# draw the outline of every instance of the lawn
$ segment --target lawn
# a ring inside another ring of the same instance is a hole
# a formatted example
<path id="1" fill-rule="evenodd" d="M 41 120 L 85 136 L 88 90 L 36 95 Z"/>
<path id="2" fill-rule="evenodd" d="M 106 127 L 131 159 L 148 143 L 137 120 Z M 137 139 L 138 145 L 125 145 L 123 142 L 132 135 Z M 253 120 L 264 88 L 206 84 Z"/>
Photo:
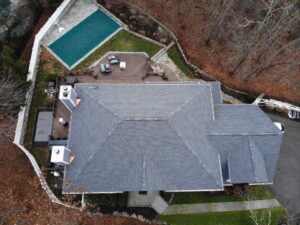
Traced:
<path id="1" fill-rule="evenodd" d="M 58 73 L 58 67 L 55 71 L 56 73 L 50 73 L 47 69 L 47 61 L 41 61 L 39 67 L 37 74 L 31 105 L 29 113 L 26 131 L 24 143 L 26 147 L 33 155 L 37 159 L 37 163 L 41 166 L 45 164 L 47 155 L 47 150 L 39 148 L 33 148 L 32 143 L 34 132 L 35 125 L 37 117 L 37 112 L 39 108 L 48 108 L 52 107 L 53 101 L 49 99 L 44 91 L 45 88 L 47 87 L 48 81 L 56 79 Z M 60 66 L 61 70 L 64 68 Z"/>
<path id="2" fill-rule="evenodd" d="M 255 225 L 255 224 L 250 217 L 250 211 L 240 211 L 238 212 L 231 212 L 209 213 L 196 214 L 176 215 L 163 215 L 159 216 L 156 220 L 166 222 L 173 225 L 232 225 Z M 271 221 L 272 219 L 271 225 L 277 225 L 278 222 L 286 217 L 286 212 L 283 208 L 279 207 L 271 209 Z M 255 213 L 259 219 L 263 220 L 258 224 L 265 225 L 268 220 L 268 214 L 267 210 L 256 210 Z"/>
<path id="3" fill-rule="evenodd" d="M 181 204 L 202 203 L 219 202 L 234 201 L 241 201 L 243 200 L 241 196 L 235 194 L 223 192 L 185 192 L 183 193 L 174 193 L 174 197 L 171 204 Z M 266 188 L 262 186 L 251 186 L 250 188 L 249 199 L 253 200 L 264 199 L 270 199 L 274 198 L 273 194 Z"/>
<path id="4" fill-rule="evenodd" d="M 91 65 L 91 64 L 109 51 L 117 51 L 138 52 L 146 52 L 150 57 L 152 56 L 160 50 L 160 46 L 154 44 L 145 40 L 135 36 L 125 31 L 120 31 L 107 42 L 105 43 L 94 52 L 86 59 L 78 65 L 75 69 L 81 69 L 86 68 Z"/>
<path id="5" fill-rule="evenodd" d="M 192 72 L 188 66 L 185 62 L 180 52 L 175 45 L 173 47 L 168 50 L 168 55 L 169 57 L 174 63 L 186 76 L 190 78 L 194 78 L 194 76 Z"/>

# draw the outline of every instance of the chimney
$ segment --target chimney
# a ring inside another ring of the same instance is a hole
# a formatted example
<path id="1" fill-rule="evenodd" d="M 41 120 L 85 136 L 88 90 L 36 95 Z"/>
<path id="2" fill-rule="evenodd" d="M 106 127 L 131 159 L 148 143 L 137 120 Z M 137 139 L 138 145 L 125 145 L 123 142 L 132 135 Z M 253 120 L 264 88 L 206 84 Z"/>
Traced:
<path id="1" fill-rule="evenodd" d="M 59 98 L 66 107 L 71 111 L 75 108 L 78 102 L 78 97 L 71 85 L 61 85 L 60 87 Z"/>
<path id="2" fill-rule="evenodd" d="M 51 156 L 51 162 L 57 164 L 61 166 L 65 166 L 70 164 L 74 159 L 74 155 L 71 150 L 68 149 L 64 146 L 54 146 L 52 147 Z"/>

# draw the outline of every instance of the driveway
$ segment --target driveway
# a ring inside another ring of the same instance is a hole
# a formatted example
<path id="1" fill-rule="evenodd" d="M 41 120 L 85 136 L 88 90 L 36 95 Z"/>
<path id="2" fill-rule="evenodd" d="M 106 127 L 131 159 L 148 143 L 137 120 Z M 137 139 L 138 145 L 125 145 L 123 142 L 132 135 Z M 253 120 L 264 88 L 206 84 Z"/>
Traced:
<path id="1" fill-rule="evenodd" d="M 300 213 L 300 123 L 284 118 L 277 116 L 278 115 L 269 114 L 270 118 L 274 121 L 282 122 L 285 126 L 285 131 L 280 156 L 275 175 L 274 180 L 274 184 L 271 188 L 273 192 L 277 197 L 280 203 L 282 203 L 287 209 L 291 215 L 296 213 Z"/>

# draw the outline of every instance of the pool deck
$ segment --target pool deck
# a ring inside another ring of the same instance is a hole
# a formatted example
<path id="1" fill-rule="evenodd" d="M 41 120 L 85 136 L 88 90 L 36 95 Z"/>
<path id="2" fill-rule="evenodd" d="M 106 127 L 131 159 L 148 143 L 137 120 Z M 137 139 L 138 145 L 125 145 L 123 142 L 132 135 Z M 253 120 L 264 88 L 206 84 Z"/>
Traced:
<path id="1" fill-rule="evenodd" d="M 47 35 L 43 40 L 43 45 L 46 46 L 50 45 L 53 42 L 58 39 L 90 15 L 94 12 L 100 8 L 91 0 L 76 0 L 71 6 L 62 18 L 57 22 L 58 26 L 56 25 L 52 27 Z M 59 32 L 58 27 L 61 27 L 65 29 L 61 32 Z"/>

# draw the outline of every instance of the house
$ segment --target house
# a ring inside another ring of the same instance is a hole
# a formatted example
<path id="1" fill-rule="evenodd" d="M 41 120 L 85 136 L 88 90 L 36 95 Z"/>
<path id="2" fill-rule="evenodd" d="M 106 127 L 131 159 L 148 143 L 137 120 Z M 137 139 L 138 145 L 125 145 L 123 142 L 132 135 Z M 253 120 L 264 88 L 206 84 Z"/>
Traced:
<path id="1" fill-rule="evenodd" d="M 141 191 L 146 192 L 163 190 L 173 192 L 204 191 L 221 191 L 227 185 L 246 183 L 251 184 L 272 184 L 274 174 L 282 140 L 282 133 L 259 107 L 255 105 L 240 105 L 222 104 L 220 86 L 217 81 L 205 84 L 193 83 L 176 83 L 170 84 L 156 83 L 134 84 L 75 84 L 74 89 L 67 87 L 61 87 L 61 101 L 71 110 L 71 117 L 68 140 L 66 148 L 72 152 L 72 162 L 65 165 L 63 192 L 68 194 L 136 192 Z"/>

